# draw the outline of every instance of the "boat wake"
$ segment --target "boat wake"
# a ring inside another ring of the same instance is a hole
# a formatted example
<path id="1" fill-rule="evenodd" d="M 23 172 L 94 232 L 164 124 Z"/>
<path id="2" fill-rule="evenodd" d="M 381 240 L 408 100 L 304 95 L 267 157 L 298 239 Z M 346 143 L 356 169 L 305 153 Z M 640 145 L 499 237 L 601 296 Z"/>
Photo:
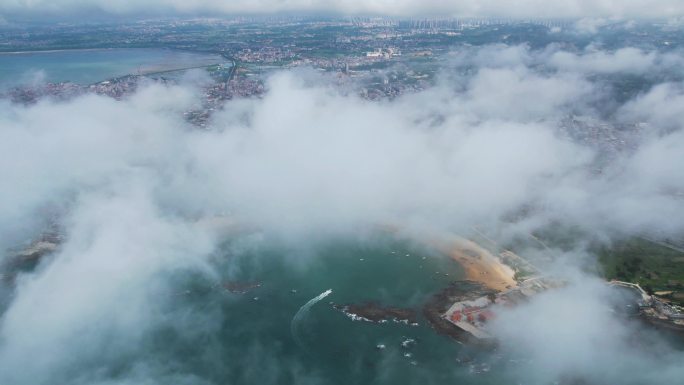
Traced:
<path id="1" fill-rule="evenodd" d="M 303 318 L 307 315 L 312 307 L 317 303 L 332 293 L 332 289 L 329 289 L 315 297 L 310 300 L 301 307 L 297 312 L 292 319 L 291 324 L 291 332 L 292 336 L 295 341 L 300 347 L 305 348 L 303 341 L 301 337 L 301 322 Z"/>

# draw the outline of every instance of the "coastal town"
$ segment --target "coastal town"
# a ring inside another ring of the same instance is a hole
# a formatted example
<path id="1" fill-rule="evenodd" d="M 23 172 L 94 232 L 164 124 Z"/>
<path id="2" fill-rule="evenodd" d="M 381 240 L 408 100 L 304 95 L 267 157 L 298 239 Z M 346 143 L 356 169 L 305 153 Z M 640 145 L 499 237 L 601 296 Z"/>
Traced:
<path id="1" fill-rule="evenodd" d="M 571 23 L 561 20 L 532 20 L 522 23 L 504 19 L 427 19 L 397 20 L 385 18 L 356 18 L 325 20 L 283 17 L 276 20 L 269 20 L 268 29 L 259 29 L 262 25 L 257 18 L 175 20 L 171 21 L 142 21 L 126 26 L 91 26 L 88 30 L 98 38 L 82 42 L 73 42 L 76 46 L 54 46 L 61 35 L 78 36 L 82 27 L 66 25 L 34 30 L 30 39 L 25 39 L 21 28 L 0 28 L 0 52 L 19 52 L 47 47 L 51 49 L 99 49 L 101 45 L 123 49 L 162 45 L 171 50 L 215 55 L 220 59 L 204 68 L 213 81 L 201 86 L 201 106 L 184 112 L 185 120 L 199 128 L 208 128 L 215 112 L 222 110 L 228 100 L 243 98 L 260 98 L 266 93 L 268 77 L 279 70 L 310 69 L 325 75 L 328 84 L 343 93 L 351 93 L 370 101 L 382 101 L 425 90 L 436 85 L 445 65 L 449 66 L 462 51 L 466 52 L 475 37 L 479 44 L 499 44 L 513 34 L 531 39 L 535 45 L 542 46 L 552 39 L 567 39 L 564 44 L 575 44 L 576 35 L 548 35 L 548 30 L 573 28 Z M 129 97 L 142 85 L 151 83 L 176 84 L 188 68 L 173 68 L 172 63 L 166 63 L 163 71 L 145 70 L 88 84 L 71 81 L 17 84 L 7 89 L 0 88 L 0 97 L 22 104 L 32 104 L 41 99 L 64 100 L 90 93 L 120 99 Z M 596 173 L 623 153 L 633 151 L 649 127 L 645 122 L 617 123 L 570 114 L 553 123 L 560 135 L 598 149 L 602 157 L 596 160 Z M 635 31 L 625 38 L 640 45 L 643 35 Z M 630 84 L 630 88 L 619 90 L 623 94 L 637 94 L 640 86 Z M 678 37 L 667 34 L 667 39 L 674 47 Z M 468 66 L 456 70 L 468 71 Z"/>
<path id="2" fill-rule="evenodd" d="M 457 339 L 484 345 L 495 344 L 496 338 L 488 329 L 488 324 L 500 309 L 514 307 L 528 302 L 540 293 L 561 288 L 568 284 L 564 280 L 543 274 L 522 258 L 509 250 L 503 250 L 496 256 L 470 241 L 460 241 L 452 252 L 452 257 L 466 268 L 467 278 L 476 284 L 480 288 L 469 292 L 458 291 L 454 292 L 448 288 L 442 293 L 441 306 L 447 308 L 439 316 L 448 323 L 441 321 L 435 322 L 433 313 L 433 326 Z M 659 328 L 679 333 L 684 333 L 684 308 L 662 296 L 672 292 L 647 293 L 638 283 L 624 282 L 610 279 L 606 284 L 613 287 L 626 289 L 634 293 L 632 304 L 638 310 L 635 314 L 647 323 Z M 448 331 L 450 324 L 460 332 L 452 333 Z M 526 273 L 520 275 L 521 270 Z"/>

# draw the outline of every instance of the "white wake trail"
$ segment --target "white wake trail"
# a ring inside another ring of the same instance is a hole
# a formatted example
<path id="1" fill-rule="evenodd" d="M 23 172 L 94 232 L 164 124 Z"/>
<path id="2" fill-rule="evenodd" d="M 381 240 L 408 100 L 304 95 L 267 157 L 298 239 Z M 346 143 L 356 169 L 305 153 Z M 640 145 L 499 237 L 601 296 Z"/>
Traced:
<path id="1" fill-rule="evenodd" d="M 310 300 L 301 307 L 294 316 L 291 322 L 291 333 L 294 339 L 300 347 L 305 347 L 301 338 L 300 326 L 301 321 L 308 313 L 311 308 L 317 303 L 332 293 L 332 289 L 329 289 L 315 297 Z"/>

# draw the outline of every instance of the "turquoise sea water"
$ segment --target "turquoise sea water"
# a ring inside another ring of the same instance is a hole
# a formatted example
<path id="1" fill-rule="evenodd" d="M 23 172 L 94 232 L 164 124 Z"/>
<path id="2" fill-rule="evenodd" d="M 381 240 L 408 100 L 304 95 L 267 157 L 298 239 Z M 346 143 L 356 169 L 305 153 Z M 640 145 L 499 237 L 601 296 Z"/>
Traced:
<path id="1" fill-rule="evenodd" d="M 145 73 L 213 65 L 226 61 L 218 55 L 163 49 L 99 49 L 95 50 L 76 50 L 12 53 L 0 53 L 0 87 L 39 82 L 63 82 L 68 81 L 80 84 L 90 84 L 107 79 L 132 74 Z"/>
<path id="2" fill-rule="evenodd" d="M 534 383 L 525 373 L 541 370 L 534 362 L 515 354 L 463 345 L 434 331 L 421 314 L 422 304 L 452 281 L 464 278 L 461 267 L 448 258 L 426 247 L 383 233 L 370 236 L 313 242 L 304 246 L 266 237 L 241 237 L 228 242 L 213 258 L 214 277 L 179 275 L 178 300 L 173 302 L 173 317 L 191 317 L 187 327 L 200 332 L 193 338 L 181 337 L 171 329 L 160 329 L 151 335 L 146 346 L 134 360 L 139 364 L 153 357 L 173 367 L 176 372 L 202 380 L 187 383 L 236 384 L 431 384 L 457 383 L 474 385 Z M 336 304 L 362 303 L 367 301 L 417 310 L 418 327 L 389 321 L 381 324 L 353 320 L 332 306 Z M 242 282 L 261 285 L 243 294 L 231 292 L 222 287 L 227 282 Z M 302 306 L 328 290 L 333 292 L 303 311 Z M 415 340 L 406 347 L 401 344 L 408 340 Z"/>
<path id="3" fill-rule="evenodd" d="M 434 332 L 420 313 L 422 304 L 433 294 L 464 274 L 458 264 L 423 247 L 385 235 L 367 239 L 322 242 L 314 246 L 302 247 L 272 240 L 254 242 L 248 239 L 232 240 L 214 259 L 218 278 L 179 276 L 178 292 L 183 293 L 173 305 L 173 312 L 191 318 L 186 327 L 199 332 L 196 338 L 181 337 L 172 329 L 156 331 L 134 360 L 140 365 L 151 359 L 173 366 L 175 372 L 216 384 L 410 384 L 451 383 L 457 378 L 469 384 L 500 384 L 498 375 L 483 371 L 482 353 Z M 376 301 L 382 304 L 415 309 L 419 314 L 419 326 L 412 326 L 391 321 L 379 324 L 352 320 L 331 305 L 366 302 Z M 258 282 L 261 286 L 243 294 L 233 293 L 220 287 L 225 282 Z M 294 318 L 304 304 L 329 289 L 332 293 Z M 401 346 L 408 339 L 415 340 L 415 344 Z"/>
<path id="4" fill-rule="evenodd" d="M 125 339 L 128 334 L 136 336 L 138 331 L 127 328 L 123 339 L 135 343 L 118 344 L 117 332 L 108 337 L 109 328 L 97 325 L 91 330 L 109 343 L 102 345 L 102 353 L 66 362 L 49 383 L 126 385 L 135 384 L 205 385 L 302 384 L 370 384 L 458 384 L 481 385 L 522 384 L 603 384 L 608 382 L 585 382 L 575 379 L 572 370 L 562 382 L 541 380 L 546 369 L 528 355 L 498 349 L 483 349 L 461 344 L 434 331 L 421 314 L 422 306 L 431 296 L 453 281 L 464 278 L 461 267 L 448 258 L 426 247 L 386 233 L 330 239 L 304 239 L 297 242 L 259 233 L 231 237 L 201 267 L 172 267 L 150 280 L 150 290 L 138 294 L 150 296 L 141 312 L 154 321 L 142 323 L 139 337 Z M 374 300 L 382 305 L 413 309 L 418 313 L 417 326 L 394 322 L 374 323 L 352 320 L 332 304 L 358 304 Z M 650 327 L 640 339 L 654 342 Z M 316 303 L 310 301 L 328 290 L 333 292 Z M 629 303 L 631 292 L 625 292 L 624 304 Z M 619 382 L 640 384 L 645 382 Z"/>

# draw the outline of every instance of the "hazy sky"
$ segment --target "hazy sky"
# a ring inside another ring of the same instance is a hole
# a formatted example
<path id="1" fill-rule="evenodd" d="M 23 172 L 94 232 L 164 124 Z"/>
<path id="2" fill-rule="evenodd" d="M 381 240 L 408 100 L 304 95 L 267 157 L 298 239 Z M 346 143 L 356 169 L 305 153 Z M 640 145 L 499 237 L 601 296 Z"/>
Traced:
<path id="1" fill-rule="evenodd" d="M 142 12 L 146 14 L 188 14 L 201 13 L 214 15 L 218 14 L 252 13 L 300 12 L 356 14 L 370 14 L 411 17 L 416 16 L 481 16 L 530 18 L 543 17 L 576 18 L 593 17 L 670 18 L 684 16 L 684 3 L 680 0 L 470 0 L 449 1 L 445 0 L 142 0 L 1 0 L 0 5 L 0 14 L 29 16 L 34 15 L 48 16 L 53 15 L 66 16 L 73 13 L 90 12 L 118 15 L 135 15 Z"/>

